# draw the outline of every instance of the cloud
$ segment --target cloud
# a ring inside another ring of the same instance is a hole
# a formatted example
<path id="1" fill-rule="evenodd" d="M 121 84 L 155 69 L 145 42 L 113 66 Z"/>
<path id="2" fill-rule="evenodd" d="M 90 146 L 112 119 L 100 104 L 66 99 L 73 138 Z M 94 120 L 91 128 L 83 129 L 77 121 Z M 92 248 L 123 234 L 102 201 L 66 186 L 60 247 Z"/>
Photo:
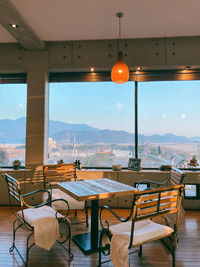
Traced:
<path id="1" fill-rule="evenodd" d="M 185 119 L 186 118 L 186 114 L 181 114 L 181 119 Z"/>
<path id="2" fill-rule="evenodd" d="M 18 104 L 18 105 L 20 108 L 23 107 L 23 104 Z"/>
<path id="3" fill-rule="evenodd" d="M 167 118 L 167 115 L 166 114 L 162 114 L 162 118 L 165 119 Z"/>
<path id="4" fill-rule="evenodd" d="M 117 103 L 117 107 L 119 110 L 122 106 L 122 104 L 121 103 Z"/>

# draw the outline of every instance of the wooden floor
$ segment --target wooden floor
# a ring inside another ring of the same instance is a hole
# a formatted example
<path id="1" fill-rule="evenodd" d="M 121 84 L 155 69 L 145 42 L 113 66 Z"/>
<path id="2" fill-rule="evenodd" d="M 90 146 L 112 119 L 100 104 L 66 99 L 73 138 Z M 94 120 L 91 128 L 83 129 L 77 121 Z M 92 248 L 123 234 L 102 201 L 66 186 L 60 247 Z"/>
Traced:
<path id="1" fill-rule="evenodd" d="M 178 249 L 176 253 L 176 266 L 180 267 L 184 266 L 191 267 L 200 267 L 200 211 L 186 211 L 185 222 L 182 222 L 179 228 L 179 238 Z M 96 253 L 89 256 L 85 256 L 72 241 L 72 251 L 74 255 L 73 261 L 69 263 L 66 258 L 65 253 L 60 246 L 56 245 L 48 252 L 34 246 L 30 251 L 29 266 L 40 266 L 57 267 L 61 266 L 80 267 L 88 266 L 89 267 L 96 267 L 97 265 L 98 254 Z M 16 208 L 4 207 L 0 207 L 0 267 L 9 266 L 16 267 L 23 266 L 23 262 L 19 257 L 16 252 L 12 254 L 9 253 L 9 248 L 12 242 L 12 223 L 15 217 Z M 171 266 L 171 256 L 167 254 L 159 242 L 154 242 L 150 244 L 144 245 L 142 258 L 139 258 L 137 254 L 133 254 L 130 256 L 131 262 L 131 266 L 140 267 L 138 266 L 151 267 L 166 267 Z M 85 225 L 79 224 L 72 227 L 73 234 L 85 232 L 87 231 Z M 18 237 L 18 245 L 21 251 L 24 252 L 25 246 L 23 232 L 21 231 Z M 125 215 L 127 210 L 120 210 L 120 215 Z M 102 266 L 104 267 L 113 266 L 112 263 L 107 263 Z M 81 213 L 79 213 L 79 217 L 82 217 Z"/>

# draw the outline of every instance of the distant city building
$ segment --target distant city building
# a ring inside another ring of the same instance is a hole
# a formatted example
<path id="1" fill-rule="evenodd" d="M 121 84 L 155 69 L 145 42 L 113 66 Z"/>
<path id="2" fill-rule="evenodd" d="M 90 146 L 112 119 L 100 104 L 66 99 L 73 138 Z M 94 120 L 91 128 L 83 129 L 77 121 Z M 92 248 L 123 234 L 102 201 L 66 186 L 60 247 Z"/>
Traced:
<path id="1" fill-rule="evenodd" d="M 56 144 L 57 145 L 55 140 L 53 138 L 49 137 L 49 148 L 51 149 L 52 148 L 56 148 Z"/>

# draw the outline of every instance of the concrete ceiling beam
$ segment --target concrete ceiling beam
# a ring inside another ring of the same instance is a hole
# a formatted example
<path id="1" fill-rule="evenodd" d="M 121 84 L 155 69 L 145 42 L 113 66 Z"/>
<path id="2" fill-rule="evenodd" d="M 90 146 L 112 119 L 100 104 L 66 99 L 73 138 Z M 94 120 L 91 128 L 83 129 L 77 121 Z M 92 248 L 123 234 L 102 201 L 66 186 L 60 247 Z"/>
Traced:
<path id="1" fill-rule="evenodd" d="M 21 46 L 28 50 L 43 50 L 47 47 L 45 47 L 45 43 L 39 39 L 39 38 L 34 32 L 14 5 L 10 0 L 0 0 L 0 22 L 3 27 L 21 44 Z M 16 25 L 16 27 L 11 27 L 12 23 Z"/>

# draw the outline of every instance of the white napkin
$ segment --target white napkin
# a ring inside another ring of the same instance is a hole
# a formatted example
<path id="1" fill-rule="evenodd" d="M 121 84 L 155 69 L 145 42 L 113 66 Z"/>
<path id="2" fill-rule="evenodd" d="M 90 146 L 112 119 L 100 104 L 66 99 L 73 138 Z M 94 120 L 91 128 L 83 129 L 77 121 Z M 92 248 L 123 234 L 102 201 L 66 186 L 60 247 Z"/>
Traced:
<path id="1" fill-rule="evenodd" d="M 110 257 L 114 266 L 115 267 L 129 267 L 129 262 L 128 247 L 130 239 L 130 238 L 131 237 L 118 234 L 113 234 L 111 241 L 111 244 Z"/>
<path id="2" fill-rule="evenodd" d="M 39 219 L 33 223 L 34 229 L 34 237 L 36 246 L 37 246 L 44 249 L 49 251 L 55 242 L 59 235 L 59 228 L 57 219 L 55 217 L 53 218 L 45 218 Z"/>

